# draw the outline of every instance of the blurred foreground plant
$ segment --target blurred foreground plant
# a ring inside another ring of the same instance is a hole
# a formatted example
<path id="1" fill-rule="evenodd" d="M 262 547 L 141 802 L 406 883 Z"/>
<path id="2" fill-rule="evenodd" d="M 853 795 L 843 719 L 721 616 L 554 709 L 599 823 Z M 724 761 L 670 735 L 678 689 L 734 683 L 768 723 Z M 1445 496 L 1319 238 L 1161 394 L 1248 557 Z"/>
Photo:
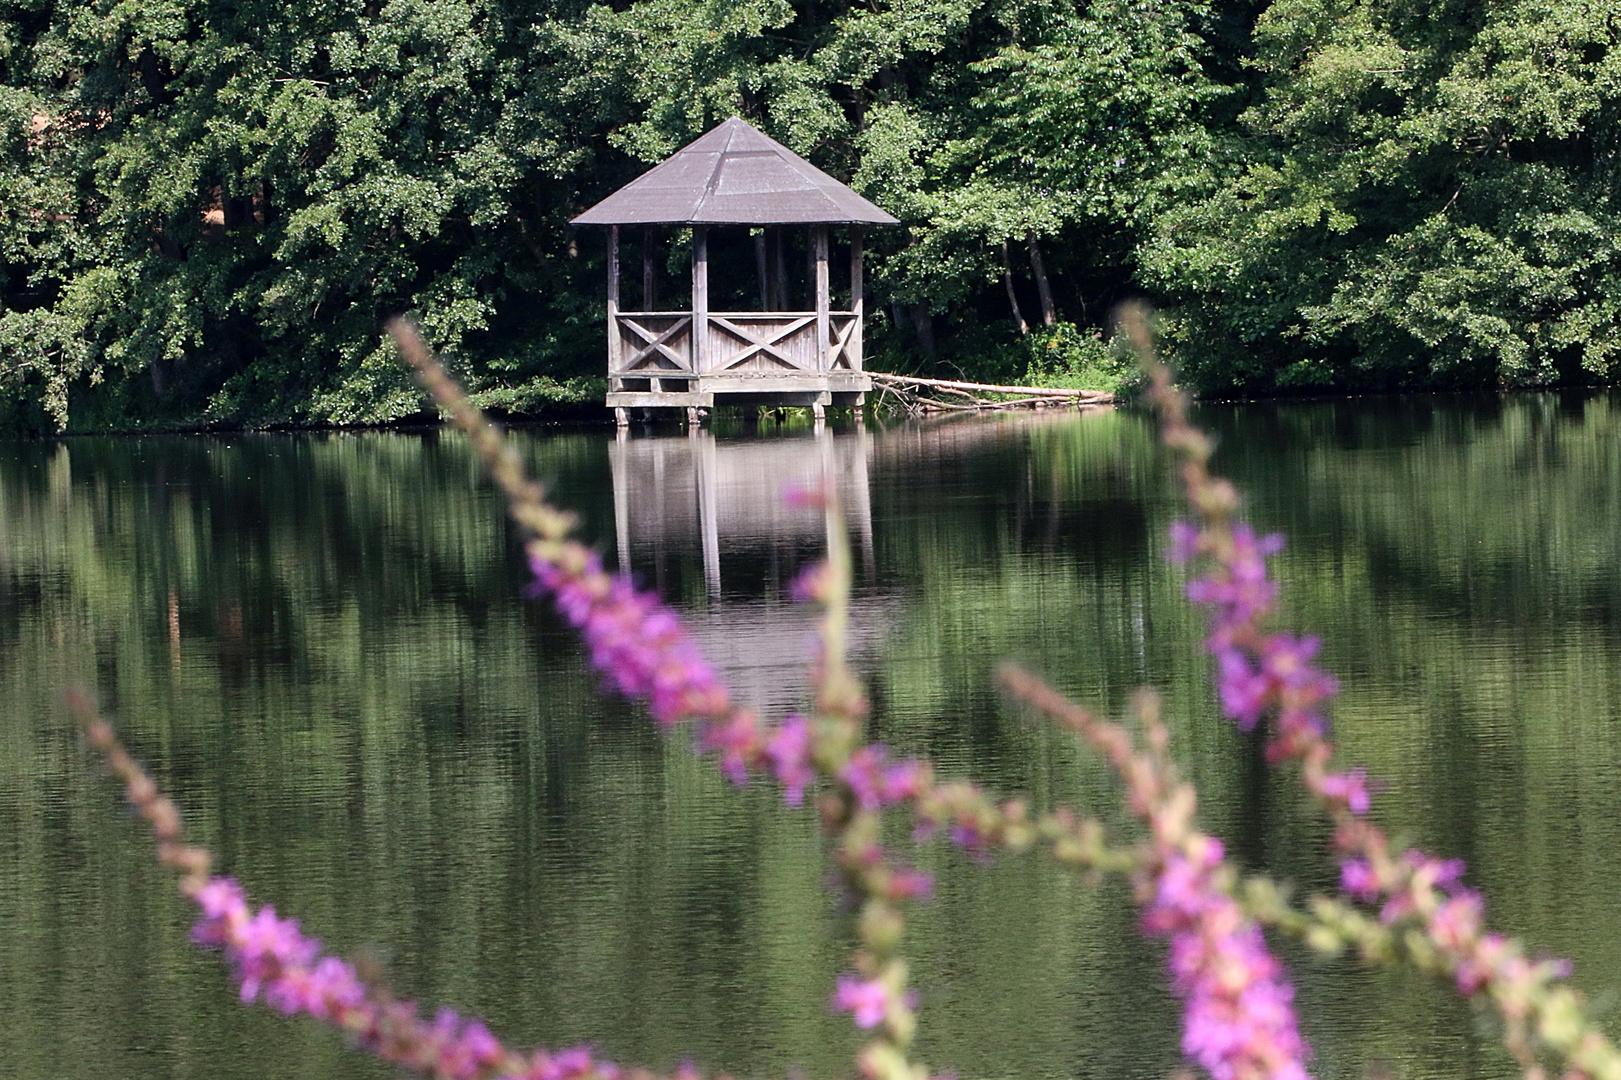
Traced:
<path id="1" fill-rule="evenodd" d="M 831 519 L 829 556 L 800 577 L 794 592 L 822 607 L 813 699 L 806 713 L 769 721 L 736 704 L 668 606 L 603 568 L 596 554 L 572 536 L 573 517 L 548 503 L 499 431 L 474 408 L 405 323 L 391 327 L 401 352 L 451 419 L 466 432 L 525 534 L 535 594 L 547 596 L 583 636 L 593 663 L 620 694 L 643 703 L 666 732 L 686 724 L 734 784 L 769 776 L 796 807 L 811 790 L 858 927 L 851 971 L 835 979 L 831 1005 L 871 1034 L 856 1063 L 869 1080 L 927 1080 L 928 1070 L 910 1055 L 918 1018 L 902 948 L 907 905 L 927 897 L 932 881 L 884 848 L 886 809 L 904 812 L 918 842 L 941 834 L 978 857 L 1041 846 L 1067 867 L 1128 875 L 1143 910 L 1143 932 L 1168 940 L 1171 985 L 1184 1002 L 1182 1049 L 1216 1080 L 1302 1080 L 1310 1052 L 1298 1031 L 1287 974 L 1264 940 L 1263 924 L 1303 938 L 1326 953 L 1354 946 L 1367 961 L 1408 964 L 1453 978 L 1461 994 L 1491 1000 L 1504 1022 L 1507 1045 L 1533 1080 L 1555 1065 L 1569 1076 L 1621 1077 L 1621 1056 L 1588 1019 L 1559 962 L 1530 962 L 1517 942 L 1484 932 L 1482 898 L 1459 884 L 1463 866 L 1416 852 L 1393 853 L 1386 835 L 1366 818 L 1369 788 L 1360 770 L 1335 770 L 1322 709 L 1337 685 L 1312 663 L 1317 641 L 1264 628 L 1277 596 L 1265 563 L 1282 539 L 1258 537 L 1235 517 L 1238 494 L 1207 470 L 1211 444 L 1186 419 L 1185 401 L 1150 352 L 1145 314 L 1127 310 L 1120 323 L 1149 370 L 1167 444 L 1179 454 L 1194 520 L 1173 529 L 1172 556 L 1205 570 L 1187 587 L 1190 599 L 1211 609 L 1210 648 L 1223 710 L 1244 729 L 1264 729 L 1270 762 L 1298 765 L 1302 779 L 1334 822 L 1343 892 L 1291 907 L 1281 886 L 1263 877 L 1241 882 L 1218 840 L 1197 828 L 1195 789 L 1177 774 L 1155 695 L 1139 693 L 1134 708 L 1137 732 L 1098 717 L 1015 665 L 1003 665 L 999 682 L 1013 698 L 1056 719 L 1100 755 L 1124 787 L 1126 808 L 1146 829 L 1135 842 L 1110 839 L 1099 821 L 1064 806 L 1034 818 L 1020 799 L 1001 799 L 965 781 L 939 782 L 924 758 L 897 759 L 864 736 L 868 699 L 844 660 L 851 559 L 833 489 L 798 492 L 790 497 L 822 507 Z M 321 953 L 320 943 L 269 907 L 254 910 L 235 880 L 210 875 L 209 853 L 182 841 L 178 811 L 125 752 L 88 697 L 75 695 L 69 704 L 153 831 L 162 863 L 182 873 L 181 890 L 201 909 L 194 940 L 225 951 L 245 1003 L 261 1000 L 286 1014 L 306 1013 L 340 1028 L 359 1048 L 423 1074 L 449 1078 L 652 1078 L 596 1058 L 587 1048 L 521 1053 L 504 1046 L 482 1023 L 443 1009 L 430 1021 L 352 963 Z"/>

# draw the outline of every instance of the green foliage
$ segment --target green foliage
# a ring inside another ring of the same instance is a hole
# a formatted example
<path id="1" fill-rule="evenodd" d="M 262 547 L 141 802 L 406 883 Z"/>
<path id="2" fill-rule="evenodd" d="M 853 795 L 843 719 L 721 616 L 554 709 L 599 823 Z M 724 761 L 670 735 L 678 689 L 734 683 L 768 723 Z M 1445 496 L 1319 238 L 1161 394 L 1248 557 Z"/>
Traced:
<path id="1" fill-rule="evenodd" d="M 567 219 L 724 117 L 740 114 L 901 217 L 907 227 L 871 237 L 869 346 L 881 362 L 989 375 L 1019 350 L 1009 287 L 1027 322 L 1098 328 L 1116 301 L 1146 291 L 1163 305 L 1186 372 L 1206 389 L 1264 391 L 1346 386 L 1483 385 L 1612 379 L 1621 371 L 1617 31 L 1602 6 L 1555 0 L 1417 6 L 1386 0 L 1279 0 L 1257 18 L 1247 4 L 1176 0 L 888 0 L 866 5 L 808 0 L 647 0 L 609 5 L 559 0 L 517 7 L 500 0 L 244 0 L 225 7 L 196 0 L 0 0 L 0 368 L 9 428 L 384 422 L 418 413 L 425 403 L 382 350 L 382 319 L 413 310 L 474 390 L 518 410 L 587 397 L 602 368 L 602 240 L 569 230 Z"/>
<path id="2" fill-rule="evenodd" d="M 1257 93 L 1232 138 L 1221 175 L 1198 196 L 1159 214 L 1144 263 L 1148 279 L 1175 301 L 1186 370 L 1208 388 L 1470 386 L 1612 379 L 1621 373 L 1621 195 L 1616 172 L 1621 59 L 1613 17 L 1581 3 L 1501 2 L 1419 7 L 1382 0 L 1288 0 L 1269 7 L 1254 28 Z"/>
<path id="3" fill-rule="evenodd" d="M 1105 340 L 1101 332 L 1088 332 L 1072 323 L 1060 323 L 1034 331 L 1024 341 L 1029 357 L 1025 380 L 1029 385 L 1124 392 L 1134 389 L 1140 379 L 1140 366 L 1133 355 L 1117 340 Z"/>

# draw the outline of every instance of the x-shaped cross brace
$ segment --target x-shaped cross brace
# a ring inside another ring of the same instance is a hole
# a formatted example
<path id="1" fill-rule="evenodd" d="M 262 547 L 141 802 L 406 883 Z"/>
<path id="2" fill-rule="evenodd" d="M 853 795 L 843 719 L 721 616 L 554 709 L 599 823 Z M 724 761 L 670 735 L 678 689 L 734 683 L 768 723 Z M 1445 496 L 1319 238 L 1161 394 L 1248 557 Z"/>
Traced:
<path id="1" fill-rule="evenodd" d="M 645 344 L 623 366 L 626 371 L 634 368 L 656 352 L 671 361 L 679 370 L 692 371 L 687 359 L 668 346 L 667 342 L 692 323 L 690 315 L 678 318 L 668 329 L 656 334 L 642 326 L 631 317 L 620 316 L 620 328 L 628 328 L 641 338 Z"/>
<path id="2" fill-rule="evenodd" d="M 835 325 L 833 329 L 834 341 L 828 353 L 828 368 L 831 369 L 837 366 L 839 359 L 845 359 L 847 368 L 850 364 L 846 349 L 856 327 L 856 320 L 852 318 L 845 322 L 842 328 Z"/>
<path id="3" fill-rule="evenodd" d="M 709 321 L 745 342 L 742 350 L 728 358 L 717 369 L 724 370 L 737 366 L 757 354 L 768 355 L 796 371 L 804 368 L 776 347 L 779 342 L 815 321 L 815 316 L 800 317 L 783 326 L 778 327 L 767 336 L 754 334 L 749 328 L 740 326 L 728 319 L 711 315 Z"/>

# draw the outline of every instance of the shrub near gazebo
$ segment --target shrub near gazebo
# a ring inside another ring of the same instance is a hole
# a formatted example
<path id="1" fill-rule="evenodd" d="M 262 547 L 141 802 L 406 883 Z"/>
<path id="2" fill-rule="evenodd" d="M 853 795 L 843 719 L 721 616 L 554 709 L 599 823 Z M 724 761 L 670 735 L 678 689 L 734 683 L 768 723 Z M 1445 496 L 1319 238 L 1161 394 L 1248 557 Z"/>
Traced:
<path id="1" fill-rule="evenodd" d="M 809 405 L 820 419 L 827 404 L 861 405 L 872 381 L 862 370 L 863 289 L 862 226 L 899 224 L 898 220 L 739 118 L 727 120 L 573 220 L 573 224 L 608 226 L 608 404 L 623 427 L 633 407 L 686 407 L 690 421 L 718 403 Z M 757 229 L 755 249 L 762 310 L 749 312 L 710 311 L 708 229 L 725 226 Z M 656 311 L 651 236 L 657 227 L 689 227 L 692 232 L 691 310 Z M 787 310 L 781 226 L 808 226 L 815 310 Z M 621 310 L 619 245 L 621 226 L 644 226 L 642 311 Z M 850 311 L 830 310 L 829 226 L 850 226 Z"/>

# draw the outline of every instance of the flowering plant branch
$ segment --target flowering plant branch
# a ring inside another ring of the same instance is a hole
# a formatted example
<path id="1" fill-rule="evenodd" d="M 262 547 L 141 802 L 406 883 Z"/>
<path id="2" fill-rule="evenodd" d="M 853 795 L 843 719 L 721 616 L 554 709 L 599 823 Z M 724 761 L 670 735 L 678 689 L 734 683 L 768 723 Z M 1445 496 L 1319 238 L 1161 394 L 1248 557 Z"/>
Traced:
<path id="1" fill-rule="evenodd" d="M 426 1075 L 455 1080 L 662 1080 L 646 1070 L 623 1070 L 582 1047 L 522 1054 L 506 1047 L 478 1020 L 466 1020 L 450 1009 L 440 1009 L 431 1021 L 420 1016 L 416 1004 L 395 998 L 377 978 L 363 979 L 354 963 L 322 953 L 320 941 L 303 933 L 297 920 L 280 918 L 271 906 L 253 909 L 236 880 L 211 875 L 212 856 L 206 849 L 184 842 L 179 810 L 123 748 L 87 694 L 70 691 L 66 701 L 91 746 L 126 785 L 126 798 L 150 827 L 162 864 L 181 873 L 180 889 L 200 910 L 192 935 L 197 944 L 220 948 L 231 963 L 244 1005 L 261 1000 L 285 1015 L 306 1014 L 340 1029 L 356 1044 L 384 1061 Z M 689 1067 L 670 1080 L 702 1080 Z"/>
<path id="2" fill-rule="evenodd" d="M 1172 526 L 1171 557 L 1205 570 L 1187 586 L 1188 598 L 1209 610 L 1207 648 L 1216 662 L 1218 694 L 1224 713 L 1244 731 L 1262 731 L 1270 764 L 1294 766 L 1299 778 L 1335 826 L 1332 844 L 1340 863 L 1343 898 L 1314 898 L 1311 920 L 1288 917 L 1265 887 L 1252 890 L 1259 910 L 1269 911 L 1279 926 L 1300 931 L 1321 950 L 1333 953 L 1353 944 L 1368 959 L 1405 959 L 1423 970 L 1452 978 L 1462 997 L 1489 1000 L 1504 1024 L 1504 1039 L 1529 1080 L 1542 1080 L 1550 1066 L 1570 1077 L 1621 1078 L 1621 1052 L 1588 1018 L 1580 994 L 1560 981 L 1571 971 L 1565 960 L 1530 960 L 1520 942 L 1485 930 L 1483 896 L 1462 884 L 1465 864 L 1413 849 L 1397 852 L 1388 835 L 1367 817 L 1371 800 L 1364 772 L 1332 769 L 1335 751 L 1322 708 L 1338 689 L 1337 682 L 1314 662 L 1319 640 L 1266 629 L 1278 595 L 1265 561 L 1283 547 L 1280 536 L 1257 537 L 1248 524 L 1236 519 L 1240 499 L 1234 486 L 1209 471 L 1214 444 L 1187 419 L 1187 399 L 1154 354 L 1145 310 L 1128 307 L 1120 322 L 1150 376 L 1149 398 L 1161 416 L 1162 441 L 1180 457 L 1180 472 L 1193 520 Z M 1377 906 L 1376 919 L 1364 911 Z"/>

